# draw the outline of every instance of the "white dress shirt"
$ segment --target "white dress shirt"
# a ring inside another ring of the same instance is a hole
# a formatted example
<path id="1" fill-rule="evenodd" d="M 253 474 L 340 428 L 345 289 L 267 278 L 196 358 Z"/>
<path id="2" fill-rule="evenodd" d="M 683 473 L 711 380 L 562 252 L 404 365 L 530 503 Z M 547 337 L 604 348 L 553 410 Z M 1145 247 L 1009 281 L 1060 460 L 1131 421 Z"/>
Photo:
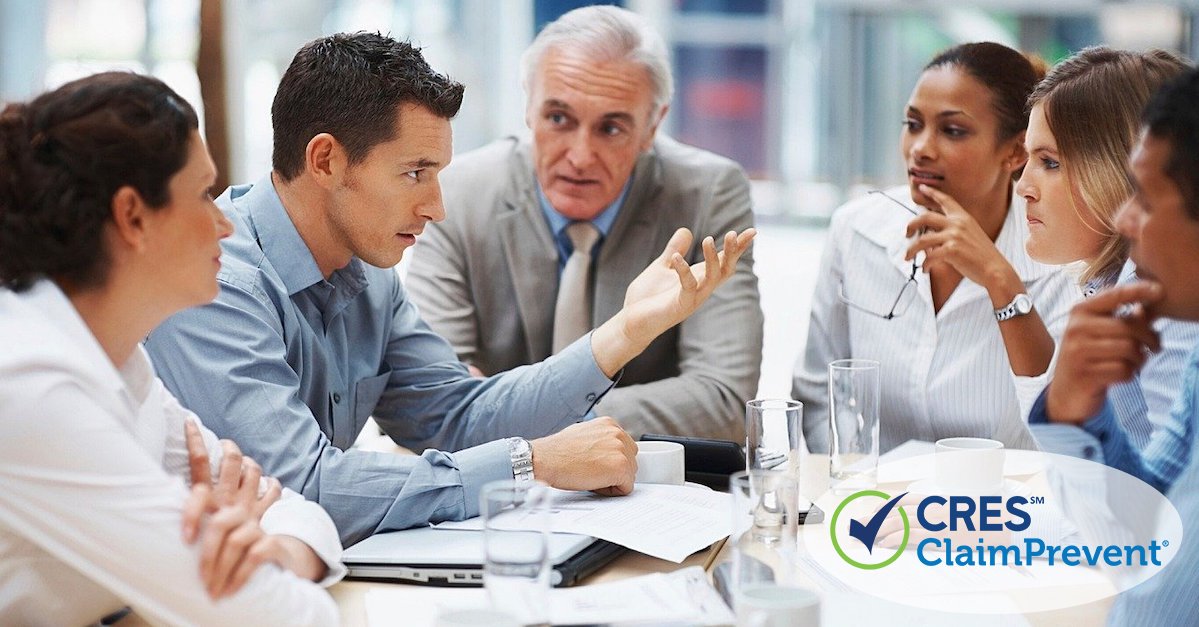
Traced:
<path id="1" fill-rule="evenodd" d="M 261 566 L 239 592 L 216 603 L 209 598 L 199 574 L 200 543 L 186 545 L 182 540 L 182 508 L 188 493 L 189 471 L 183 424 L 195 415 L 180 406 L 154 375 L 149 360 L 140 346 L 120 370 L 116 369 L 65 295 L 51 281 L 41 281 L 24 293 L 0 290 L 0 495 L 0 624 L 88 624 L 127 605 L 152 623 L 168 624 L 334 625 L 338 619 L 335 603 L 319 586 L 272 565 Z M 326 586 L 344 575 L 337 532 L 324 510 L 289 490 L 265 514 L 260 524 L 266 533 L 292 535 L 309 545 L 330 568 Z M 221 454 L 217 437 L 201 428 L 215 473 Z"/>
<path id="2" fill-rule="evenodd" d="M 917 293 L 903 314 L 889 320 L 847 306 L 838 296 L 842 286 L 847 300 L 881 314 L 887 313 L 911 271 L 912 262 L 902 259 L 910 241 L 905 238 L 906 226 L 914 216 L 881 195 L 872 194 L 845 204 L 834 214 L 815 289 L 807 343 L 793 376 L 793 396 L 804 403 L 804 433 L 812 450 L 824 450 L 828 440 L 828 363 L 839 358 L 869 358 L 881 362 L 880 450 L 885 452 L 911 438 L 929 441 L 956 436 L 995 437 L 1011 447 L 1036 448 L 1025 423 L 1028 408 L 1046 381 L 1046 377 L 1014 377 L 990 299 L 984 287 L 964 278 L 938 312 L 934 311 L 929 279 L 922 271 L 917 274 Z M 1055 341 L 1061 337 L 1071 307 L 1081 296 L 1081 291 L 1062 270 L 1035 262 L 1026 253 L 1027 226 L 1023 201 L 1016 195 L 995 244 L 1013 266 Z M 920 211 L 905 186 L 886 191 L 889 195 Z"/>

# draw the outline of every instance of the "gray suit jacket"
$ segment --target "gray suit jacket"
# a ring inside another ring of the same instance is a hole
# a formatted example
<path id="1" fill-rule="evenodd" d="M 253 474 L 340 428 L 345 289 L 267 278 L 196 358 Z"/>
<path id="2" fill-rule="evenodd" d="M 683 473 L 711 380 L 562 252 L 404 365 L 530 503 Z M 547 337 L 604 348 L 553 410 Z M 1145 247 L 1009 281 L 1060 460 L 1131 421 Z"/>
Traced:
<path id="1" fill-rule="evenodd" d="M 551 353 L 552 328 L 558 281 L 558 253 L 537 198 L 529 144 L 510 137 L 460 156 L 441 175 L 447 220 L 429 225 L 416 248 L 406 284 L 428 323 L 451 342 L 461 359 L 490 374 L 546 359 Z M 742 440 L 744 436 L 744 402 L 753 396 L 759 379 L 763 322 L 751 251 L 743 255 L 736 272 L 691 318 L 661 336 L 626 367 L 617 387 L 608 393 L 596 407 L 597 414 L 614 416 L 633 436 L 655 432 Z M 708 234 L 719 238 L 730 230 L 742 230 L 753 225 L 748 181 L 740 167 L 729 160 L 660 136 L 653 149 L 638 159 L 629 192 L 593 269 L 594 289 L 593 326 L 597 326 L 621 310 L 627 285 L 660 254 L 676 228 L 686 226 L 698 236 L 687 256 L 690 263 L 702 260 L 700 240 Z"/>

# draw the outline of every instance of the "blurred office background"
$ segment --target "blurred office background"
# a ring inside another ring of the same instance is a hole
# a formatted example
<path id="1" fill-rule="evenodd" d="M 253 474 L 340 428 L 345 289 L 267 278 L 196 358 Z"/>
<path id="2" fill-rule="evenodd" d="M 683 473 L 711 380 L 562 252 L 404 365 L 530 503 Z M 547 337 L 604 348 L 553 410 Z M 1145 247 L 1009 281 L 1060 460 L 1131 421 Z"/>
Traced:
<path id="1" fill-rule="evenodd" d="M 1163 47 L 1196 57 L 1199 52 L 1199 2 L 1154 3 L 1074 0 L 627 0 L 617 3 L 647 16 L 670 41 L 678 90 L 664 130 L 684 141 L 737 159 L 755 181 L 756 208 L 764 216 L 820 219 L 860 186 L 878 186 L 900 181 L 903 171 L 898 149 L 900 112 L 922 65 L 939 50 L 960 41 L 995 40 L 1039 54 L 1051 63 L 1080 48 L 1100 43 L 1129 48 Z M 555 0 L 0 0 L 0 100 L 21 99 L 79 76 L 106 68 L 128 68 L 160 76 L 200 108 L 219 97 L 229 180 L 244 182 L 269 167 L 270 141 L 269 106 L 278 78 L 299 46 L 314 37 L 339 31 L 378 30 L 419 42 L 433 65 L 469 86 L 463 109 L 454 123 L 456 151 L 469 150 L 502 135 L 523 132 L 523 96 L 518 77 L 518 57 L 539 27 L 585 1 Z M 204 60 L 199 73 L 196 66 L 203 41 Z"/>
<path id="2" fill-rule="evenodd" d="M 678 139 L 738 159 L 753 179 L 755 209 L 764 228 L 757 250 L 768 328 L 762 392 L 785 395 L 790 367 L 806 333 L 807 305 L 828 216 L 840 203 L 864 190 L 902 182 L 904 170 L 898 148 L 901 111 L 921 68 L 937 51 L 961 41 L 994 40 L 1037 54 L 1052 63 L 1085 46 L 1100 44 L 1139 49 L 1157 46 L 1199 58 L 1199 1 L 1025 0 L 626 0 L 616 3 L 647 16 L 671 45 L 677 90 L 664 130 Z M 252 181 L 269 168 L 271 145 L 269 108 L 278 79 L 298 47 L 314 37 L 341 31 L 377 30 L 419 43 L 433 66 L 468 85 L 463 110 L 453 123 L 456 152 L 469 150 L 504 135 L 524 132 L 522 92 L 517 59 L 538 29 L 567 10 L 590 3 L 573 0 L 0 0 L 0 100 L 23 99 L 77 77 L 112 67 L 159 75 L 203 112 L 209 145 L 229 182 Z"/>

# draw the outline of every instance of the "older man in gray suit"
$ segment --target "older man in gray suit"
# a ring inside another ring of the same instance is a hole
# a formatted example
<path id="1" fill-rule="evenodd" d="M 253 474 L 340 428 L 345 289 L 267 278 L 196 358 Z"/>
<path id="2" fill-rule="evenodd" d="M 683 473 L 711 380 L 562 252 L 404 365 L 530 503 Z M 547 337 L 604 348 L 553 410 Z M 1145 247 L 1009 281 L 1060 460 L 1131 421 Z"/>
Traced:
<path id="1" fill-rule="evenodd" d="M 728 159 L 654 135 L 669 105 L 673 85 L 665 44 L 636 14 L 615 7 L 601 6 L 574 10 L 547 26 L 524 54 L 522 65 L 532 143 L 510 137 L 458 157 L 442 175 L 447 220 L 431 225 L 416 252 L 407 285 L 429 324 L 451 342 L 460 358 L 481 374 L 492 374 L 545 358 L 620 310 L 627 285 L 659 253 L 678 227 L 716 235 L 749 228 L 753 221 L 748 182 L 740 167 Z M 760 371 L 763 323 L 751 254 L 746 252 L 729 282 L 686 322 L 663 335 L 626 367 L 618 386 L 597 405 L 596 412 L 614 417 L 633 435 L 650 432 L 742 439 L 744 402 L 754 394 Z M 690 262 L 704 258 L 698 241 L 687 254 Z"/>

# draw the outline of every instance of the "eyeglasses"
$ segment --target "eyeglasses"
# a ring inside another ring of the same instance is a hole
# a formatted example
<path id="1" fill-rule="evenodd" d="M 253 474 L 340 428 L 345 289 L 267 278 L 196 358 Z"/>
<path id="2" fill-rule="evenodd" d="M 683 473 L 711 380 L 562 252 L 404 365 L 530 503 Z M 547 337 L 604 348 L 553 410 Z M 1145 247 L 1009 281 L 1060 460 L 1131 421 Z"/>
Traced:
<path id="1" fill-rule="evenodd" d="M 915 296 L 917 289 L 917 278 L 920 268 L 920 260 L 924 257 L 921 253 L 913 258 L 910 274 L 886 313 L 879 313 L 877 309 L 854 302 L 846 296 L 844 282 L 840 285 L 839 294 L 840 301 L 849 307 L 866 314 L 888 320 L 895 318 L 905 313 Z M 870 190 L 868 194 L 877 194 L 889 200 L 915 216 L 919 216 L 919 212 L 881 190 Z"/>

